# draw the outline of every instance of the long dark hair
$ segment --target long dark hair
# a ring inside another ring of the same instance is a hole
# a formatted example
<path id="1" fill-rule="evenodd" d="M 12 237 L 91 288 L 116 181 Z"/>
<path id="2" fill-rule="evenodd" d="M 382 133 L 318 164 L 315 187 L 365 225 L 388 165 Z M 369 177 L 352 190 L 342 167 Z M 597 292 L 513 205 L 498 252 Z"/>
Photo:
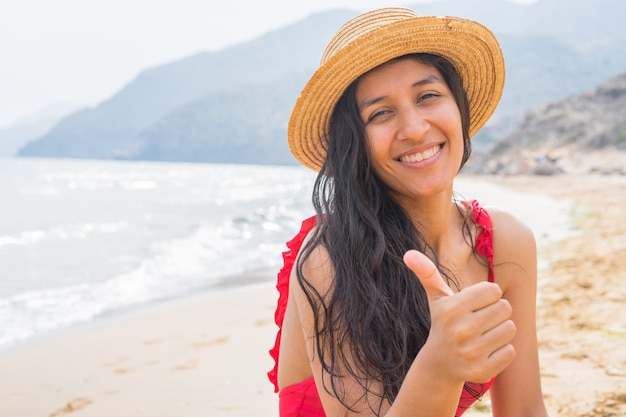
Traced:
<path id="1" fill-rule="evenodd" d="M 330 384 L 323 387 L 351 409 L 355 404 L 348 404 L 340 378 L 349 375 L 363 386 L 366 399 L 372 411 L 379 413 L 385 400 L 393 401 L 414 359 L 428 337 L 430 326 L 430 317 L 427 297 L 418 279 L 403 263 L 403 253 L 412 248 L 420 250 L 433 260 L 449 283 L 458 287 L 456 280 L 439 261 L 436 253 L 397 202 L 391 198 L 385 185 L 372 169 L 364 127 L 357 109 L 355 95 L 357 80 L 348 87 L 336 106 L 331 119 L 327 156 L 314 185 L 313 201 L 318 217 L 318 226 L 302 252 L 297 265 L 297 278 L 314 312 L 316 347 L 324 372 L 330 374 Z M 427 54 L 413 54 L 396 59 L 414 59 L 434 67 L 439 71 L 453 94 L 461 114 L 464 143 L 464 153 L 460 169 L 467 161 L 471 152 L 469 133 L 469 106 L 460 76 L 453 65 L 443 57 Z M 329 254 L 335 273 L 330 294 L 320 294 L 303 275 L 302 266 L 314 248 L 322 244 Z M 468 241 L 472 242 L 468 214 L 464 214 L 465 218 L 464 232 Z M 380 383 L 381 390 L 374 391 L 373 382 Z"/>

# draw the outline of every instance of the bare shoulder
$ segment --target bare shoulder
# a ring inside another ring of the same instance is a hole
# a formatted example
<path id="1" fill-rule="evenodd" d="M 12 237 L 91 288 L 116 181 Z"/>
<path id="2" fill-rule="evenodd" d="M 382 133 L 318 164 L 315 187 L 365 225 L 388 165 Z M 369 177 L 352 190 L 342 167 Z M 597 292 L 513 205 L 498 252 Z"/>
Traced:
<path id="1" fill-rule="evenodd" d="M 536 261 L 537 253 L 535 236 L 530 227 L 519 218 L 507 211 L 493 207 L 486 207 L 492 221 L 493 233 L 494 264 L 495 268 L 496 280 L 505 290 L 514 284 L 518 284 L 522 281 L 536 281 Z"/>
<path id="2" fill-rule="evenodd" d="M 494 248 L 502 250 L 506 253 L 512 250 L 517 250 L 521 247 L 529 246 L 535 247 L 535 237 L 533 232 L 529 226 L 519 218 L 507 211 L 494 207 L 490 206 L 486 208 L 491 218 L 493 228 Z"/>

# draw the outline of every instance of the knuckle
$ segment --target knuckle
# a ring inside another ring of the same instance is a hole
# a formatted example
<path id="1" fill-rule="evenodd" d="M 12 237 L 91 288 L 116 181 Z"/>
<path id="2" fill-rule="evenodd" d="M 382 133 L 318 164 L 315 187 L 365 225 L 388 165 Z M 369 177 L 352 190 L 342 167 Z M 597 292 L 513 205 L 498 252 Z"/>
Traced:
<path id="1" fill-rule="evenodd" d="M 457 344 L 457 345 L 462 346 L 466 345 L 469 340 L 471 340 L 475 333 L 472 329 L 467 326 L 463 326 L 459 328 L 458 328 L 455 333 L 455 340 Z"/>
<path id="2" fill-rule="evenodd" d="M 468 370 L 467 380 L 478 383 L 483 383 L 488 381 L 491 377 L 491 372 L 489 372 L 488 368 L 481 363 L 474 363 L 468 367 L 467 372 Z"/>
<path id="3" fill-rule="evenodd" d="M 516 352 L 514 347 L 510 344 L 509 344 L 504 346 L 504 347 L 500 349 L 500 354 L 501 368 L 505 368 L 507 366 L 511 363 L 512 363 L 516 356 Z"/>
<path id="4" fill-rule="evenodd" d="M 487 287 L 485 290 L 488 291 L 489 296 L 493 298 L 494 299 L 499 299 L 503 296 L 502 290 L 498 284 L 492 283 L 485 283 Z"/>
<path id="5" fill-rule="evenodd" d="M 513 313 L 513 309 L 509 301 L 505 299 L 502 298 L 498 301 L 499 307 L 502 312 L 506 317 L 510 317 Z"/>
<path id="6" fill-rule="evenodd" d="M 469 298 L 475 298 L 486 305 L 496 304 L 502 297 L 502 291 L 498 284 L 487 282 L 481 282 L 468 288 L 473 291 L 470 297 L 470 291 L 467 290 L 469 289 L 465 289 L 461 292 L 465 291 Z"/>
<path id="7" fill-rule="evenodd" d="M 466 346 L 461 348 L 460 347 L 458 354 L 461 359 L 466 363 L 469 368 L 470 369 L 474 368 L 477 360 L 476 349 L 474 349 Z"/>
<path id="8" fill-rule="evenodd" d="M 513 338 L 517 332 L 517 329 L 515 324 L 512 320 L 508 320 L 504 323 L 505 325 L 507 330 L 510 337 L 511 338 Z"/>

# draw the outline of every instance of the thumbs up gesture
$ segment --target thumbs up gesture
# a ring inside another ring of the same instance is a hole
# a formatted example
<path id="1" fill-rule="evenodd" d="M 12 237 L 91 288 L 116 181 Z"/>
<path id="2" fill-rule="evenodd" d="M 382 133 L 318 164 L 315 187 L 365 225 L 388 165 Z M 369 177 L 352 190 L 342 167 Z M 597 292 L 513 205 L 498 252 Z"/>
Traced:
<path id="1" fill-rule="evenodd" d="M 500 287 L 496 283 L 483 282 L 467 287 L 456 293 L 448 286 L 431 260 L 418 251 L 410 250 L 404 256 L 404 262 L 417 276 L 426 291 L 431 315 L 431 327 L 429 337 L 420 354 L 428 354 L 440 371 L 451 377 L 462 381 L 485 382 L 496 375 L 512 362 L 515 356 L 515 350 L 510 343 L 516 332 L 515 325 L 510 319 L 512 309 L 507 300 L 503 299 Z"/>

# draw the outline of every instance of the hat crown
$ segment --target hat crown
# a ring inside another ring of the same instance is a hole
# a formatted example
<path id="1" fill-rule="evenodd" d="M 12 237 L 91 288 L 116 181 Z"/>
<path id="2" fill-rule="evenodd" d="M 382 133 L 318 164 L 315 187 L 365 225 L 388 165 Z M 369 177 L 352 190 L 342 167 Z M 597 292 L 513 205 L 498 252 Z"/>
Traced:
<path id="1" fill-rule="evenodd" d="M 363 13 L 346 22 L 336 33 L 325 48 L 321 58 L 320 64 L 323 64 L 344 47 L 360 37 L 380 28 L 395 22 L 420 16 L 421 15 L 411 9 L 400 7 L 391 7 L 378 9 Z"/>

